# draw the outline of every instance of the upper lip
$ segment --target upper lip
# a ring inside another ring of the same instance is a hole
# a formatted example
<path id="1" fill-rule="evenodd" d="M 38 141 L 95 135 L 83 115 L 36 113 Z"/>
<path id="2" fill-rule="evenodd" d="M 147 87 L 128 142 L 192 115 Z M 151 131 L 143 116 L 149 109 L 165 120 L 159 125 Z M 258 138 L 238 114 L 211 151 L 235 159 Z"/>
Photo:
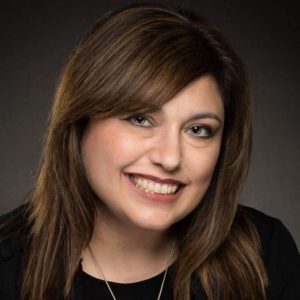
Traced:
<path id="1" fill-rule="evenodd" d="M 130 173 L 129 175 L 133 176 L 142 177 L 153 181 L 158 183 L 165 184 L 183 185 L 185 185 L 185 183 L 181 181 L 170 178 L 168 178 L 162 179 L 152 175 L 136 173 Z"/>

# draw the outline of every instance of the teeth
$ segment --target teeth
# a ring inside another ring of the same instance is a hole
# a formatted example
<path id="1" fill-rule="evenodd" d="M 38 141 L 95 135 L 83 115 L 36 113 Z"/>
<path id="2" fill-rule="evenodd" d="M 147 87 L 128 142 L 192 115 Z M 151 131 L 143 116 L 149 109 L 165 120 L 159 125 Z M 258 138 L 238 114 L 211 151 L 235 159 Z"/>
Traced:
<path id="1" fill-rule="evenodd" d="M 134 176 L 135 177 L 132 177 L 134 182 L 136 186 L 148 192 L 159 194 L 174 194 L 178 188 L 178 185 L 170 184 L 161 184 L 147 179 Z"/>
<path id="2" fill-rule="evenodd" d="M 166 194 L 168 189 L 167 185 L 163 185 L 161 189 L 161 193 L 164 194 Z"/>
<path id="3" fill-rule="evenodd" d="M 157 182 L 154 186 L 154 192 L 158 194 L 159 193 L 161 193 L 161 189 L 162 185 L 158 183 Z"/>

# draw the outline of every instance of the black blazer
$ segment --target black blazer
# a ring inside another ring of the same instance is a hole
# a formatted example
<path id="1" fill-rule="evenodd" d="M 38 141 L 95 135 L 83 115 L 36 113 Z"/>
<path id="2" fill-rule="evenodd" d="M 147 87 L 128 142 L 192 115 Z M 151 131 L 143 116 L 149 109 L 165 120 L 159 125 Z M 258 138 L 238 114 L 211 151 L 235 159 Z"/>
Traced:
<path id="1" fill-rule="evenodd" d="M 263 259 L 268 273 L 270 285 L 267 290 L 268 300 L 300 300 L 300 257 L 297 248 L 293 239 L 288 231 L 280 221 L 251 208 L 246 208 L 257 228 L 262 241 L 263 249 Z M 21 283 L 21 279 L 23 252 L 26 239 L 17 237 L 4 240 L 0 242 L 0 300 L 14 300 L 18 299 L 18 293 Z M 79 270 L 75 277 L 75 282 L 74 284 L 76 300 L 85 300 L 84 293 L 81 288 L 81 278 L 80 274 L 81 270 Z M 196 300 L 204 300 L 203 293 L 199 285 L 199 291 L 194 298 Z M 10 214 L 0 217 L 0 222 L 8 218 Z"/>

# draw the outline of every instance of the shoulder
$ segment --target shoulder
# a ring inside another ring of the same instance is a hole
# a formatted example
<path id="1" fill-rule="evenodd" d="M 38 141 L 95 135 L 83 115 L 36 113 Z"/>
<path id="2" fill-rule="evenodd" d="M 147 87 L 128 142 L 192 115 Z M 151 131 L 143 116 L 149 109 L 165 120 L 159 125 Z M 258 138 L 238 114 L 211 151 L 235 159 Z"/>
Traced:
<path id="1" fill-rule="evenodd" d="M 288 230 L 279 219 L 271 217 L 264 213 L 253 208 L 248 207 L 244 206 L 240 206 L 240 209 L 244 210 L 250 217 L 258 232 L 260 236 L 262 244 L 263 250 L 263 254 L 267 260 L 271 254 L 275 252 L 287 251 L 293 253 L 295 258 L 299 258 L 299 255 L 296 244 L 293 238 Z"/>
<path id="2" fill-rule="evenodd" d="M 4 215 L 0 216 L 0 299 L 15 299 L 17 298 L 16 294 L 19 288 L 20 284 L 20 275 L 22 270 L 23 257 L 23 253 L 26 242 L 26 238 L 23 234 L 19 234 L 19 230 L 16 229 L 16 234 L 12 234 L 11 236 L 7 236 L 7 234 L 5 231 L 4 226 L 14 219 L 14 217 L 20 214 L 22 207 Z"/>
<path id="3" fill-rule="evenodd" d="M 26 231 L 26 208 L 24 205 L 17 208 L 12 211 L 0 216 L 0 262 L 7 259 L 16 252 L 23 248 L 28 235 Z"/>
<path id="4" fill-rule="evenodd" d="M 269 216 L 255 209 L 249 207 L 241 206 L 239 207 L 249 215 L 259 234 L 261 241 L 263 254 L 263 258 L 268 274 L 269 278 L 268 299 L 287 299 L 289 300 L 300 299 L 300 256 L 295 242 L 290 233 L 280 220 Z M 281 294 L 281 298 L 277 296 Z"/>

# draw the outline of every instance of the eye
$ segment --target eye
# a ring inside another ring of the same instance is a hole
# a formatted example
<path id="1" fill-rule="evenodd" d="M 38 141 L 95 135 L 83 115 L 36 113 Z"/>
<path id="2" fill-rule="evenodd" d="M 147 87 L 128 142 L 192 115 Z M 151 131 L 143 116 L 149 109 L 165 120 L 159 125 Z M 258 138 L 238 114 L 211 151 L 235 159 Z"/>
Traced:
<path id="1" fill-rule="evenodd" d="M 195 125 L 187 129 L 187 132 L 192 135 L 196 137 L 203 138 L 208 138 L 212 136 L 212 129 L 210 127 L 201 125 Z"/>
<path id="2" fill-rule="evenodd" d="M 130 116 L 126 119 L 129 121 L 133 124 L 137 126 L 144 127 L 151 127 L 152 125 L 152 123 L 149 119 L 149 118 L 141 114 L 137 114 L 137 115 Z"/>

